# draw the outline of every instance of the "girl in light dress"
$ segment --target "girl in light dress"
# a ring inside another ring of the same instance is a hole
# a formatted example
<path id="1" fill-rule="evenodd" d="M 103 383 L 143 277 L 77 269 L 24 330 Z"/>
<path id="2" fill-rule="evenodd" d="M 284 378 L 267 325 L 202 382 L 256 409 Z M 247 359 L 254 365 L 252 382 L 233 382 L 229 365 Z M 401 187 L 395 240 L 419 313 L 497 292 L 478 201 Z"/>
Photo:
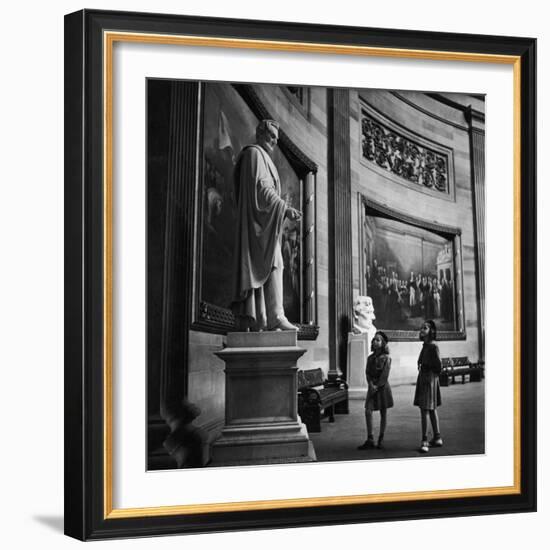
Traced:
<path id="1" fill-rule="evenodd" d="M 414 399 L 414 405 L 420 407 L 422 439 L 419 451 L 426 454 L 430 447 L 440 447 L 444 444 L 441 435 L 437 409 L 441 404 L 441 397 L 439 377 L 442 366 L 438 347 L 435 343 L 437 332 L 434 320 L 426 320 L 420 330 L 419 337 L 424 343 L 418 359 L 418 375 Z M 433 433 L 432 439 L 428 442 L 428 417 L 430 420 Z"/>

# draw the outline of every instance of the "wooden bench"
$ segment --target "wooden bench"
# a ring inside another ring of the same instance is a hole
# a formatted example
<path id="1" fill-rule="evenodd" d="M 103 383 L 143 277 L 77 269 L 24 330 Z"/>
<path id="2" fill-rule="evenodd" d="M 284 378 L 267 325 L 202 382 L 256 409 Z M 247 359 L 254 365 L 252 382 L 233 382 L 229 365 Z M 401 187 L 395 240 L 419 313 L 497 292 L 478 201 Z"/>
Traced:
<path id="1" fill-rule="evenodd" d="M 483 379 L 484 362 L 473 363 L 469 361 L 468 357 L 449 357 L 445 358 L 442 358 L 442 370 L 440 374 L 440 382 L 441 386 L 448 386 L 450 380 L 453 385 L 456 381 L 456 377 L 461 377 L 463 385 L 465 382 L 465 378 L 468 374 L 470 382 L 474 381 L 479 382 Z"/>
<path id="2" fill-rule="evenodd" d="M 301 370 L 298 371 L 298 413 L 310 432 L 321 432 L 320 420 L 322 411 L 329 418 L 329 422 L 335 422 L 334 414 L 349 414 L 348 397 L 348 386 L 343 380 L 329 381 L 325 379 L 322 369 Z"/>

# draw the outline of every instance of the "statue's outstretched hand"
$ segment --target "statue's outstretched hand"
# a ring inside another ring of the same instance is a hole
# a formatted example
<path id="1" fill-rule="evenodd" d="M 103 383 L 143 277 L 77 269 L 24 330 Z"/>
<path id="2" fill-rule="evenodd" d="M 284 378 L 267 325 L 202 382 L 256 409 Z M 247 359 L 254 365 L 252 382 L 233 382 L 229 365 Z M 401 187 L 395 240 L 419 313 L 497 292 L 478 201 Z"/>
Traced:
<path id="1" fill-rule="evenodd" d="M 295 221 L 300 219 L 302 215 L 302 213 L 298 210 L 292 207 L 287 207 L 287 208 L 285 212 L 285 216 L 292 221 Z"/>

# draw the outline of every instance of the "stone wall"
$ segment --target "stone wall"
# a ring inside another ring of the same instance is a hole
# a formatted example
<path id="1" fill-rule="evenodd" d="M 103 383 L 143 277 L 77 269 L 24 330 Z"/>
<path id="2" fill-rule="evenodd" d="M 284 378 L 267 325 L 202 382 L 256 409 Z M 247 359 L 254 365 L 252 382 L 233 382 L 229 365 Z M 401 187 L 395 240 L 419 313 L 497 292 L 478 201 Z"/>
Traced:
<path id="1" fill-rule="evenodd" d="M 409 92 L 394 93 L 376 90 L 351 91 L 352 189 L 352 213 L 351 228 L 353 235 L 354 296 L 359 294 L 359 259 L 359 194 L 363 195 L 398 212 L 405 212 L 424 221 L 460 228 L 462 236 L 463 281 L 466 340 L 438 342 L 442 356 L 468 356 L 472 360 L 479 360 L 478 327 L 479 312 L 476 285 L 475 242 L 472 176 L 469 129 L 463 112 L 421 93 Z M 421 188 L 416 189 L 397 175 L 378 169 L 361 154 L 361 108 L 363 101 L 397 125 L 439 145 L 452 150 L 454 170 L 454 188 L 449 195 L 426 192 Z M 421 342 L 395 342 L 390 345 L 393 359 L 392 377 L 393 383 L 406 383 L 415 381 L 417 359 Z M 483 107 L 483 103 L 471 98 L 477 108 Z M 455 97 L 456 100 L 466 101 L 465 97 Z"/>

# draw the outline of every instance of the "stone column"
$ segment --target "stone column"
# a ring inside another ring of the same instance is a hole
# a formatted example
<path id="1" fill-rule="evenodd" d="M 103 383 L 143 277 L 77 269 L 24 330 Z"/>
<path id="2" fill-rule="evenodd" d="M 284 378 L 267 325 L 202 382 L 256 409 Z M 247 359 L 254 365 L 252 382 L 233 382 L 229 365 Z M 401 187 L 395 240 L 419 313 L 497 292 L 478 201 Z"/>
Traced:
<path id="1" fill-rule="evenodd" d="M 347 336 L 351 328 L 352 310 L 353 305 L 352 280 L 351 213 L 350 112 L 349 91 L 345 89 L 328 89 L 327 94 L 328 111 L 329 163 L 328 196 L 329 246 L 329 379 L 347 378 Z"/>
<path id="2" fill-rule="evenodd" d="M 464 113 L 469 124 L 471 159 L 472 185 L 474 201 L 474 216 L 477 287 L 479 300 L 478 317 L 479 350 L 480 360 L 485 360 L 485 231 L 485 114 L 470 108 Z"/>
<path id="3" fill-rule="evenodd" d="M 235 332 L 227 334 L 227 346 L 217 354 L 226 364 L 225 424 L 221 436 L 212 446 L 212 465 L 246 465 L 276 463 L 312 462 L 316 460 L 314 449 L 309 439 L 307 429 L 298 416 L 297 409 L 297 360 L 305 353 L 304 349 L 297 347 L 297 331 L 269 331 L 265 332 Z"/>
<path id="4" fill-rule="evenodd" d="M 197 131 L 199 119 L 199 84 L 190 82 L 172 82 L 171 88 L 165 235 L 163 296 L 160 387 L 160 415 L 171 430 L 164 442 L 164 447 L 176 462 L 177 467 L 204 465 L 208 459 L 208 448 L 205 434 L 191 423 L 200 413 L 200 409 L 186 400 L 187 390 L 187 372 L 188 344 L 191 313 L 194 225 L 193 214 L 197 191 L 196 187 L 197 155 Z"/>

